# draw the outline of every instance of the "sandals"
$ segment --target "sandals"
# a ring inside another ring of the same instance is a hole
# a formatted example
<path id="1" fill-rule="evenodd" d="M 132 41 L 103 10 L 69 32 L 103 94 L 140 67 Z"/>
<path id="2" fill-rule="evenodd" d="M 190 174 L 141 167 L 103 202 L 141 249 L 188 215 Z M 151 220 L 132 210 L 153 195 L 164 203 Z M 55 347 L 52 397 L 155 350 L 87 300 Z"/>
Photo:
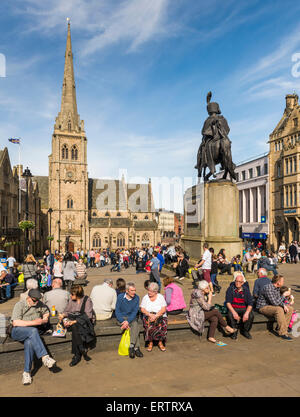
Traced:
<path id="1" fill-rule="evenodd" d="M 146 350 L 149 352 L 151 352 L 153 348 L 153 342 L 150 342 Z"/>
<path id="2" fill-rule="evenodd" d="M 206 339 L 210 342 L 215 344 L 217 342 L 216 339 L 212 338 L 210 338 Z"/>
<path id="3" fill-rule="evenodd" d="M 158 344 L 159 349 L 163 352 L 167 351 L 166 350 L 162 342 L 160 341 Z"/>

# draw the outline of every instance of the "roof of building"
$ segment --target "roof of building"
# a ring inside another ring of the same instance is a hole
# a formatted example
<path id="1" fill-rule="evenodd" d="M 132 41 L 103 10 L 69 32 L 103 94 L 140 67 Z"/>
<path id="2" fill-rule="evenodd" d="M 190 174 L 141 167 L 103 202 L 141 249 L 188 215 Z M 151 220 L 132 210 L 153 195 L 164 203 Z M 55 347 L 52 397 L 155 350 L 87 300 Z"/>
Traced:
<path id="1" fill-rule="evenodd" d="M 49 206 L 48 188 L 49 188 L 48 176 L 35 176 L 33 177 L 32 178 L 33 182 L 37 182 L 39 191 L 39 195 L 41 199 L 41 208 L 43 209 L 47 209 L 50 207 Z"/>

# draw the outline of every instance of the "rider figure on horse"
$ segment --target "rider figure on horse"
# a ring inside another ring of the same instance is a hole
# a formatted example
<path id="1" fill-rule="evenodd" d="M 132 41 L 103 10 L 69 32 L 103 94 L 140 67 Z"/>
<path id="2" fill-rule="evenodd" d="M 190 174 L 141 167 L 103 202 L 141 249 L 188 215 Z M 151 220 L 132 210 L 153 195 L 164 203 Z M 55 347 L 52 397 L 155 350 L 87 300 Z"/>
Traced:
<path id="1" fill-rule="evenodd" d="M 231 150 L 231 142 L 228 136 L 230 129 L 226 119 L 222 116 L 218 103 L 210 102 L 211 96 L 211 91 L 207 96 L 207 109 L 209 116 L 204 123 L 202 130 L 203 139 L 198 151 L 196 169 L 198 169 L 198 177 L 201 177 L 203 172 L 204 180 L 207 181 L 212 174 L 215 178 L 215 167 L 217 164 L 221 164 L 221 169 L 225 170 L 223 178 L 227 178 L 227 174 L 229 171 L 231 179 L 236 179 L 234 171 L 235 167 L 232 161 Z M 205 175 L 206 167 L 210 170 L 209 174 Z"/>

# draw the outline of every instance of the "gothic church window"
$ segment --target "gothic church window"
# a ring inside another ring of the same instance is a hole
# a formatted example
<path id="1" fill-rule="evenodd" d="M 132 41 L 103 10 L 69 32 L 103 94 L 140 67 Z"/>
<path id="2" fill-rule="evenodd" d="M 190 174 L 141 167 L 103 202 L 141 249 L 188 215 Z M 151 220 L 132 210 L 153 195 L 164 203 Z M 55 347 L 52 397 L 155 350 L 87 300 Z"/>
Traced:
<path id="1" fill-rule="evenodd" d="M 120 248 L 125 246 L 125 235 L 123 233 L 119 233 L 117 236 L 117 247 L 119 247 Z"/>
<path id="2" fill-rule="evenodd" d="M 101 246 L 101 237 L 99 233 L 95 233 L 93 237 L 93 247 L 98 248 L 102 247 Z"/>
<path id="3" fill-rule="evenodd" d="M 68 159 L 68 149 L 67 145 L 64 144 L 62 148 L 62 159 Z"/>
<path id="4" fill-rule="evenodd" d="M 76 146 L 77 145 L 73 145 L 71 149 L 71 159 L 73 160 L 77 160 L 78 158 L 78 150 Z"/>
<path id="5" fill-rule="evenodd" d="M 67 208 L 69 209 L 73 209 L 73 201 L 72 197 L 69 197 L 67 200 Z"/>

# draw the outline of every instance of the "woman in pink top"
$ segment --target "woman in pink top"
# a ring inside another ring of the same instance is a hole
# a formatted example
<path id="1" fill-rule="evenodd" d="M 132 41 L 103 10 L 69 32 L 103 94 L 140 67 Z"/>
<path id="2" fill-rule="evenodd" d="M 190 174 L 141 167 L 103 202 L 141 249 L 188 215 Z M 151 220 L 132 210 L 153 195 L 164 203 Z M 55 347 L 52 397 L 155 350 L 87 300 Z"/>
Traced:
<path id="1" fill-rule="evenodd" d="M 182 290 L 175 282 L 173 278 L 169 277 L 166 277 L 163 281 L 165 289 L 165 297 L 167 305 L 167 313 L 173 315 L 180 314 L 186 306 Z"/>

